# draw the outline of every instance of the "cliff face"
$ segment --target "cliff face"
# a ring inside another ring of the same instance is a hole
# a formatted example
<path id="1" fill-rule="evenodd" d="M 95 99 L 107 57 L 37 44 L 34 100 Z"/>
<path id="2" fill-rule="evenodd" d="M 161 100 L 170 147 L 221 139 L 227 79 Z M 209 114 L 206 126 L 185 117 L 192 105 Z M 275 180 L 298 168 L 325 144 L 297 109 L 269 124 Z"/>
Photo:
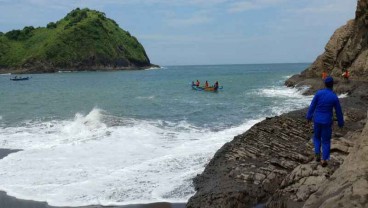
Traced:
<path id="1" fill-rule="evenodd" d="M 134 36 L 119 27 L 115 21 L 106 17 L 104 13 L 93 10 L 79 8 L 72 11 L 62 19 L 56 22 L 51 22 L 45 27 L 35 28 L 31 26 L 26 27 L 22 30 L 13 30 L 4 34 L 0 33 L 0 73 L 9 72 L 20 72 L 24 73 L 41 72 L 52 72 L 62 70 L 93 70 L 139 68 L 147 67 L 151 66 L 150 61 L 143 47 Z"/>
<path id="2" fill-rule="evenodd" d="M 325 71 L 329 74 L 335 77 L 341 77 L 343 70 L 348 69 L 351 73 L 351 79 L 358 80 L 368 80 L 368 0 L 359 0 L 357 6 L 355 19 L 348 21 L 347 24 L 336 30 L 325 47 L 325 52 L 317 58 L 315 62 L 308 68 L 299 75 L 295 75 L 286 82 L 287 85 L 295 85 L 307 78 L 320 78 L 323 71 Z"/>

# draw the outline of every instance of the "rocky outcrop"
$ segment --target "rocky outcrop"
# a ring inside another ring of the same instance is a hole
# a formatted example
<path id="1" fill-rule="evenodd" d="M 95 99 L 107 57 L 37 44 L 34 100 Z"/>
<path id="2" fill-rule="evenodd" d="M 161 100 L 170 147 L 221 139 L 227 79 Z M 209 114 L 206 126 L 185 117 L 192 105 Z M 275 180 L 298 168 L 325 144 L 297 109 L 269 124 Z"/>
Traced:
<path id="1" fill-rule="evenodd" d="M 313 160 L 312 126 L 306 122 L 305 117 L 306 109 L 292 112 L 284 115 L 267 119 L 257 124 L 243 134 L 235 137 L 233 141 L 226 144 L 218 151 L 202 173 L 194 179 L 194 185 L 197 192 L 188 202 L 187 207 L 230 207 L 252 207 L 258 204 L 263 204 L 267 207 L 273 208 L 292 207 L 302 207 L 306 201 L 320 188 L 320 184 L 331 178 L 334 173 L 341 165 L 348 154 L 353 151 L 355 141 L 365 123 L 365 111 L 368 107 L 351 99 L 342 101 L 347 128 L 338 131 L 336 126 L 333 135 L 331 162 L 327 168 L 323 168 Z M 351 108 L 344 108 L 348 104 Z"/>
<path id="2" fill-rule="evenodd" d="M 209 208 L 220 207 L 249 207 L 265 201 L 280 187 L 283 178 L 301 163 L 306 163 L 311 160 L 312 156 L 311 148 L 309 140 L 312 130 L 304 118 L 304 112 L 299 111 L 278 117 L 269 118 L 255 125 L 245 133 L 235 137 L 233 141 L 226 144 L 217 152 L 202 174 L 198 175 L 194 180 L 194 185 L 197 192 L 188 202 L 187 207 Z"/>
<path id="3" fill-rule="evenodd" d="M 368 129 L 368 123 L 367 123 L 362 133 L 358 136 L 353 145 L 349 150 L 350 154 L 345 159 L 343 163 L 339 169 L 335 171 L 333 175 L 327 180 L 321 181 L 318 190 L 309 197 L 304 206 L 304 208 L 315 208 L 352 207 L 359 207 L 363 208 L 368 206 Z"/>
<path id="4" fill-rule="evenodd" d="M 355 132 L 346 134 L 344 137 L 336 137 L 332 140 L 331 159 L 327 168 L 323 168 L 318 163 L 314 161 L 304 164 L 299 165 L 289 174 L 283 180 L 279 189 L 273 195 L 266 204 L 268 208 L 300 207 L 305 206 L 305 202 L 310 200 L 311 195 L 315 195 L 317 191 L 321 188 L 326 181 L 334 181 L 335 171 L 340 170 L 340 166 L 348 155 L 354 151 L 354 141 L 356 141 L 360 134 L 360 130 Z"/>
<path id="5" fill-rule="evenodd" d="M 336 30 L 325 47 L 325 52 L 319 56 L 313 64 L 299 75 L 295 75 L 285 82 L 289 86 L 294 86 L 306 81 L 306 79 L 316 78 L 320 78 L 323 71 L 324 71 L 336 78 L 340 78 L 344 70 L 348 69 L 351 75 L 351 79 L 358 80 L 368 80 L 368 12 L 368 0 L 359 0 L 357 6 L 355 19 L 348 21 L 347 24 Z"/>

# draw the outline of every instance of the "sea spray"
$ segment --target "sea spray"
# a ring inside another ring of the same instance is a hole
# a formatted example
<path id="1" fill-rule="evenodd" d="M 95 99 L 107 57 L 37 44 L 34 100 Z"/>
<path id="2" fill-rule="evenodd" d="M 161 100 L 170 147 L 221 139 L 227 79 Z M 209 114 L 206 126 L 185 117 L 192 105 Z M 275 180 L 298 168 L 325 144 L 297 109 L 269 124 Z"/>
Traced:
<path id="1" fill-rule="evenodd" d="M 257 120 L 249 121 L 240 126 L 217 132 L 206 129 L 199 129 L 183 121 L 176 124 L 171 122 L 137 120 L 125 126 L 110 126 L 101 121 L 109 119 L 108 112 L 95 108 L 85 116 L 77 112 L 74 119 L 63 121 L 55 121 L 43 123 L 30 123 L 25 127 L 14 127 L 3 129 L 0 138 L 0 143 L 5 148 L 19 148 L 24 150 L 11 155 L 0 162 L 1 168 L 0 189 L 7 191 L 12 195 L 27 199 L 47 201 L 52 205 L 65 206 L 79 206 L 104 202 L 104 204 L 124 204 L 160 201 L 186 201 L 194 192 L 190 181 L 197 173 L 201 171 L 213 154 L 222 144 L 251 127 Z M 125 123 L 123 117 L 119 123 Z"/>

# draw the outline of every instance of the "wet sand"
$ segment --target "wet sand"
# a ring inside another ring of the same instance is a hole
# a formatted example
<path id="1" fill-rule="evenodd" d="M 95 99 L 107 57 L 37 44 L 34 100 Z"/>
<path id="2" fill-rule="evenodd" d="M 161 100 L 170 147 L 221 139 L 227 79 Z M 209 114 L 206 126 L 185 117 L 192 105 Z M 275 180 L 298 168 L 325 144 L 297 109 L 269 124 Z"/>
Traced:
<path id="1" fill-rule="evenodd" d="M 50 206 L 45 202 L 39 202 L 30 200 L 26 200 L 18 199 L 14 197 L 10 196 L 7 195 L 6 192 L 0 191 L 0 207 L 3 208 L 185 208 L 185 204 L 183 203 L 172 203 L 174 204 L 162 202 L 161 203 L 143 204 L 132 205 L 116 206 L 109 206 L 93 205 L 89 206 L 73 207 L 60 207 Z"/>
<path id="2" fill-rule="evenodd" d="M 1 149 L 0 147 L 0 159 L 2 159 L 12 153 L 14 153 L 22 150 L 18 149 Z"/>
<path id="3" fill-rule="evenodd" d="M 0 208 L 185 208 L 185 203 L 170 203 L 162 202 L 147 204 L 126 205 L 122 206 L 106 206 L 96 205 L 76 207 L 60 207 L 50 206 L 45 202 L 41 202 L 29 200 L 25 200 L 14 198 L 16 197 L 8 196 L 5 191 L 0 191 Z M 0 159 L 2 159 L 12 153 L 14 153 L 22 150 L 17 149 L 1 149 L 0 147 Z"/>

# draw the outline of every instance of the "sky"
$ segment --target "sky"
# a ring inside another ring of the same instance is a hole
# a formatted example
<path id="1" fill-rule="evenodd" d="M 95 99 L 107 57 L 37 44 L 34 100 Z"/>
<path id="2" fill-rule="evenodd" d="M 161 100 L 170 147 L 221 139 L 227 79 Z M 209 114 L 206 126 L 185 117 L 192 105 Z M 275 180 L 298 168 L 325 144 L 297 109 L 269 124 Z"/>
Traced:
<path id="1" fill-rule="evenodd" d="M 248 64 L 263 63 L 293 63 L 312 62 L 324 51 L 324 47 L 335 30 L 346 23 L 350 19 L 354 19 L 357 1 L 353 0 L 0 0 L 0 31 L 5 32 L 15 29 L 21 29 L 26 26 L 44 27 L 50 22 L 54 22 L 64 17 L 67 13 L 76 8 L 89 8 L 104 12 L 106 16 L 116 21 L 120 27 L 134 35 L 143 45 L 152 63 L 162 65 Z"/>

